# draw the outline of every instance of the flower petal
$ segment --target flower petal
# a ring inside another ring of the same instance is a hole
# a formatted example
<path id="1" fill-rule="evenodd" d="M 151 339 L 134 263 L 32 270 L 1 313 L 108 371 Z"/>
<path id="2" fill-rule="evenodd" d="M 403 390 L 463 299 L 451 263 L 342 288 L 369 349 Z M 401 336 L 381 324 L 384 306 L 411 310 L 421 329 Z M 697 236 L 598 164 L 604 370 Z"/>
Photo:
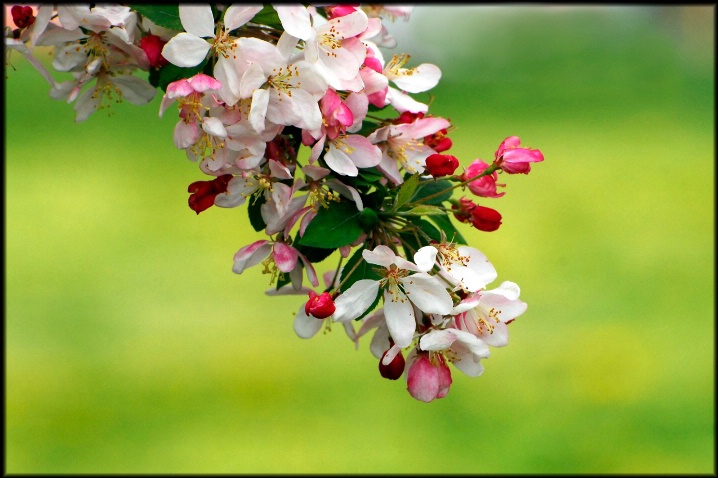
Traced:
<path id="1" fill-rule="evenodd" d="M 181 67 L 191 67 L 199 65 L 205 58 L 211 47 L 208 42 L 194 35 L 183 32 L 175 36 L 163 47 L 162 56 L 174 65 Z"/>
<path id="2" fill-rule="evenodd" d="M 180 20 L 186 32 L 196 37 L 202 37 L 209 38 L 215 36 L 215 24 L 210 5 L 206 4 L 202 5 L 179 5 L 179 14 Z"/>
<path id="3" fill-rule="evenodd" d="M 453 302 L 450 295 L 438 279 L 426 273 L 418 273 L 400 279 L 409 298 L 419 309 L 426 313 L 449 314 L 453 307 Z"/>
<path id="4" fill-rule="evenodd" d="M 387 326 L 390 334 L 396 345 L 402 348 L 410 345 L 416 328 L 416 324 L 413 306 L 404 294 L 400 293 L 390 295 L 388 291 L 384 291 L 384 313 Z"/>
<path id="5" fill-rule="evenodd" d="M 293 324 L 295 333 L 301 338 L 308 339 L 314 336 L 321 328 L 324 323 L 324 320 L 309 316 L 305 312 L 304 305 L 301 305 L 296 315 Z"/>
<path id="6" fill-rule="evenodd" d="M 344 322 L 356 319 L 368 309 L 375 301 L 379 290 L 380 282 L 367 279 L 357 281 L 334 301 L 336 309 L 333 315 L 333 320 L 340 322 Z"/>
<path id="7" fill-rule="evenodd" d="M 253 18 L 258 13 L 262 10 L 263 6 L 262 4 L 251 5 L 249 4 L 232 4 L 226 10 L 223 19 L 226 31 L 231 31 L 245 24 Z"/>

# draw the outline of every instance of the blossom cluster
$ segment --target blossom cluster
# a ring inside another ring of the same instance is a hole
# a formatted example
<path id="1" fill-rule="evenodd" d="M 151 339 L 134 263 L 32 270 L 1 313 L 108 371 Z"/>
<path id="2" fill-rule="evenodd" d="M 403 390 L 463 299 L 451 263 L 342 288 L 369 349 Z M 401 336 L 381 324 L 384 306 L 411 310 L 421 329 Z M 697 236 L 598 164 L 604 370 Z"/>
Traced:
<path id="1" fill-rule="evenodd" d="M 354 344 L 371 331 L 370 352 L 377 358 L 380 376 L 393 380 L 404 376 L 410 396 L 425 402 L 447 395 L 452 381 L 449 363 L 468 376 L 480 376 L 491 348 L 508 345 L 508 324 L 527 310 L 518 285 L 507 280 L 491 290 L 487 288 L 499 275 L 484 253 L 468 245 L 451 218 L 488 233 L 500 228 L 502 214 L 467 197 L 453 198 L 459 188 L 479 198 L 500 198 L 499 174 L 529 174 L 532 164 L 544 160 L 541 151 L 521 146 L 519 137 L 509 136 L 500 144 L 491 163 L 476 159 L 458 174 L 459 160 L 451 154 L 451 120 L 429 113 L 429 105 L 413 95 L 430 91 L 442 77 L 438 66 L 426 63 L 410 67 L 410 55 L 402 53 L 386 58 L 383 51 L 397 46 L 386 25 L 391 21 L 410 18 L 412 7 L 371 5 L 306 6 L 301 4 L 161 5 L 67 5 L 13 6 L 11 13 L 15 28 L 5 27 L 6 50 L 22 53 L 50 85 L 50 97 L 73 103 L 77 122 L 121 99 L 140 105 L 150 102 L 159 88 L 163 93 L 159 116 L 176 107 L 177 119 L 172 142 L 211 179 L 194 181 L 188 188 L 190 208 L 198 214 L 212 207 L 235 208 L 245 205 L 252 228 L 266 237 L 238 249 L 231 270 L 238 275 L 259 263 L 270 277 L 270 295 L 301 294 L 305 296 L 294 319 L 294 330 L 300 338 L 310 338 L 333 323 L 341 323 Z M 52 67 L 73 77 L 60 83 L 33 54 L 37 46 L 54 47 Z M 322 288 L 314 264 L 335 258 L 338 265 L 324 275 Z"/>

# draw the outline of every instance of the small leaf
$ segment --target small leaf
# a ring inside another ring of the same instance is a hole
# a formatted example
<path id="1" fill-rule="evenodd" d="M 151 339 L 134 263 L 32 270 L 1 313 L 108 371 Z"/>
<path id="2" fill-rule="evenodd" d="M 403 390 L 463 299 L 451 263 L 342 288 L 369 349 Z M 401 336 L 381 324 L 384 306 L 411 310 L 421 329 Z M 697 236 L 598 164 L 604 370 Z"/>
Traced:
<path id="1" fill-rule="evenodd" d="M 158 26 L 174 30 L 184 31 L 179 15 L 178 5 L 157 5 L 135 4 L 129 4 L 130 8 L 150 20 Z"/>
<path id="2" fill-rule="evenodd" d="M 401 214 L 406 215 L 420 216 L 425 215 L 445 215 L 448 213 L 438 206 L 434 206 L 421 204 Z"/>
<path id="3" fill-rule="evenodd" d="M 343 201 L 339 202 L 333 202 L 326 208 L 321 208 L 306 228 L 305 232 L 299 243 L 306 246 L 332 249 L 348 245 L 355 241 L 362 234 L 363 230 L 360 221 L 360 213 L 353 202 Z"/>
<path id="4" fill-rule="evenodd" d="M 375 272 L 374 268 L 378 266 L 369 263 L 364 259 L 362 253 L 365 247 L 361 247 L 352 255 L 343 269 L 343 274 L 350 274 L 345 278 L 341 278 L 344 282 L 340 288 L 341 292 L 344 292 L 352 286 L 356 281 L 364 279 L 379 280 L 383 277 Z"/>
<path id="5" fill-rule="evenodd" d="M 440 180 L 436 181 L 430 180 L 422 183 L 418 186 L 414 195 L 411 199 L 411 201 L 416 201 L 448 189 L 453 185 L 449 180 Z M 449 190 L 444 193 L 421 203 L 422 204 L 437 205 L 441 205 L 442 202 L 447 200 L 452 196 L 453 190 Z"/>
<path id="6" fill-rule="evenodd" d="M 266 197 L 261 193 L 250 196 L 248 203 L 248 213 L 250 222 L 253 228 L 258 232 L 263 230 L 266 228 L 266 224 L 262 218 L 260 209 L 262 205 L 266 202 Z"/>
<path id="7" fill-rule="evenodd" d="M 395 211 L 408 202 L 414 195 L 416 191 L 419 184 L 419 174 L 414 174 L 407 179 L 401 186 L 398 192 L 396 200 L 394 206 Z"/>
<path id="8" fill-rule="evenodd" d="M 450 241 L 454 241 L 459 244 L 467 244 L 465 239 L 455 227 L 448 215 L 444 216 L 431 216 L 430 218 L 440 229 L 444 231 L 448 240 Z"/>

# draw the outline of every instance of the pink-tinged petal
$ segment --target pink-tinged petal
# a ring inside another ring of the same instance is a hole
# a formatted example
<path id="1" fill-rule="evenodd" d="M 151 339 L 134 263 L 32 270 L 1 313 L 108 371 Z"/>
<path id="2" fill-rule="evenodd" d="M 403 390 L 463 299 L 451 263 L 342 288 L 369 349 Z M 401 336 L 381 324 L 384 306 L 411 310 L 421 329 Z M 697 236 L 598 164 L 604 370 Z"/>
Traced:
<path id="1" fill-rule="evenodd" d="M 161 117 L 162 117 L 167 108 L 173 104 L 176 100 L 172 98 L 169 98 L 166 93 L 162 98 L 160 106 L 159 115 Z"/>
<path id="2" fill-rule="evenodd" d="M 262 68 L 266 75 L 270 75 L 274 69 L 278 70 L 286 65 L 286 61 L 275 45 L 257 38 L 246 37 L 242 37 L 236 40 L 237 48 L 235 54 L 237 58 L 241 58 L 239 73 L 243 74 L 246 65 L 253 63 L 259 64 Z"/>
<path id="3" fill-rule="evenodd" d="M 479 304 L 481 297 L 480 295 L 472 295 L 462 300 L 459 304 L 454 307 L 450 313 L 452 315 L 456 315 L 475 308 Z"/>
<path id="4" fill-rule="evenodd" d="M 404 294 L 400 292 L 392 294 L 385 290 L 384 295 L 384 313 L 387 326 L 390 334 L 396 345 L 402 348 L 410 345 L 416 328 L 416 324 L 413 306 Z"/>
<path id="5" fill-rule="evenodd" d="M 310 178 L 315 181 L 319 180 L 327 176 L 331 172 L 329 169 L 325 168 L 315 165 L 308 165 L 301 168 L 302 172 Z"/>
<path id="6" fill-rule="evenodd" d="M 299 39 L 284 31 L 277 42 L 276 47 L 279 52 L 284 59 L 287 64 L 298 43 Z"/>
<path id="7" fill-rule="evenodd" d="M 304 305 L 302 305 L 296 315 L 293 324 L 295 333 L 301 338 L 308 339 L 314 336 L 321 328 L 324 323 L 324 320 L 307 315 L 304 309 Z"/>
<path id="8" fill-rule="evenodd" d="M 412 397 L 418 400 L 428 403 L 437 398 L 446 394 L 446 390 L 442 390 L 442 381 L 439 375 L 439 368 L 431 363 L 428 354 L 422 353 L 417 355 L 406 373 L 407 379 L 407 389 Z"/>
<path id="9" fill-rule="evenodd" d="M 372 144 L 370 140 L 363 136 L 359 135 L 348 135 L 341 139 L 345 146 L 349 146 L 346 150 L 350 158 L 357 167 L 361 168 L 365 168 L 377 166 L 381 162 L 382 152 L 376 145 Z"/>
<path id="10" fill-rule="evenodd" d="M 356 132 L 360 130 L 363 124 L 363 120 L 365 119 L 368 112 L 368 105 L 369 103 L 366 94 L 360 93 L 350 93 L 345 100 L 344 103 L 351 111 L 353 116 L 353 122 L 347 129 L 348 132 Z"/>
<path id="11" fill-rule="evenodd" d="M 189 78 L 187 81 L 195 92 L 204 93 L 212 91 L 217 91 L 222 88 L 222 83 L 216 79 L 211 76 L 201 73 L 199 73 Z"/>
<path id="12" fill-rule="evenodd" d="M 358 210 L 361 211 L 363 210 L 363 205 L 362 201 L 361 196 L 358 191 L 354 188 L 343 183 L 336 179 L 331 179 L 326 181 L 326 185 L 332 189 L 340 193 L 342 196 L 355 202 Z"/>
<path id="13" fill-rule="evenodd" d="M 510 281 L 504 281 L 498 288 L 489 291 L 485 291 L 488 293 L 504 295 L 508 300 L 515 300 L 519 298 L 520 294 L 520 288 L 517 284 Z"/>
<path id="14" fill-rule="evenodd" d="M 268 240 L 260 240 L 242 248 L 234 255 L 234 264 L 232 269 L 235 273 L 240 274 L 247 268 L 248 268 L 259 263 L 267 257 L 272 250 L 272 246 Z"/>
<path id="15" fill-rule="evenodd" d="M 372 250 L 365 250 L 361 253 L 363 257 L 367 262 L 389 268 L 394 262 L 397 256 L 388 246 L 382 245 L 378 245 Z"/>
<path id="16" fill-rule="evenodd" d="M 524 148 L 517 148 L 505 151 L 503 155 L 503 162 L 509 163 L 540 162 L 544 160 L 544 157 L 540 150 Z"/>
<path id="17" fill-rule="evenodd" d="M 334 302 L 336 307 L 333 317 L 333 321 L 344 322 L 354 320 L 363 314 L 375 301 L 381 284 L 377 281 L 367 279 L 363 279 L 356 282 L 348 289 L 336 298 Z"/>
<path id="18" fill-rule="evenodd" d="M 274 243 L 274 261 L 277 265 L 277 269 L 283 272 L 289 272 L 297 266 L 297 260 L 299 260 L 299 253 L 296 249 L 281 242 Z"/>
<path id="19" fill-rule="evenodd" d="M 418 267 L 421 272 L 427 272 L 431 270 L 434 266 L 436 259 L 436 255 L 438 254 L 438 250 L 433 246 L 424 246 L 417 251 L 414 256 L 414 261 Z"/>
<path id="20" fill-rule="evenodd" d="M 493 325 L 493 329 L 491 333 L 484 330 L 477 336 L 488 345 L 494 347 L 502 347 L 508 345 L 508 327 L 506 323 L 500 322 Z"/>
<path id="21" fill-rule="evenodd" d="M 428 110 L 428 105 L 419 102 L 415 100 L 408 95 L 390 86 L 387 89 L 386 101 L 400 113 L 408 111 L 412 113 L 426 113 Z"/>
<path id="22" fill-rule="evenodd" d="M 444 129 L 448 128 L 452 125 L 447 119 L 439 117 L 431 117 L 427 118 L 422 118 L 418 119 L 412 123 L 398 125 L 393 128 L 393 132 L 401 132 L 403 137 L 416 138 L 422 138 L 428 135 L 432 135 Z"/>
<path id="23" fill-rule="evenodd" d="M 305 214 L 304 215 L 300 223 L 299 233 L 301 238 L 303 236 L 305 232 L 307 227 L 313 218 L 316 216 L 317 212 L 312 209 Z"/>
<path id="24" fill-rule="evenodd" d="M 332 50 L 333 54 L 328 56 L 321 52 L 319 54 L 323 65 L 335 75 L 338 80 L 352 80 L 358 75 L 362 62 L 351 52 L 344 48 L 336 48 L 338 49 Z"/>
<path id="25" fill-rule="evenodd" d="M 426 91 L 436 86 L 441 78 L 441 71 L 436 65 L 424 63 L 413 69 L 412 74 L 392 78 L 394 84 L 402 90 L 409 93 L 418 93 Z"/>
<path id="26" fill-rule="evenodd" d="M 402 175 L 399 170 L 397 161 L 384 152 L 382 155 L 382 160 L 377 166 L 379 170 L 383 172 L 385 176 L 389 179 L 396 185 L 403 184 L 403 179 Z"/>
<path id="27" fill-rule="evenodd" d="M 307 273 L 307 276 L 310 282 L 314 287 L 318 287 L 319 283 L 317 275 L 315 270 L 313 266 L 309 260 L 303 255 L 299 254 L 300 259 L 301 259 L 305 269 Z"/>
<path id="28" fill-rule="evenodd" d="M 304 40 L 308 40 L 311 34 L 312 30 L 311 22 L 309 13 L 306 7 L 300 4 L 292 5 L 273 5 L 278 15 L 283 28 L 289 34 L 297 38 Z"/>
<path id="29" fill-rule="evenodd" d="M 200 135 L 200 130 L 199 125 L 195 122 L 186 123 L 182 120 L 179 120 L 174 129 L 173 138 L 175 146 L 179 149 L 187 149 L 196 143 Z"/>
<path id="30" fill-rule="evenodd" d="M 418 343 L 422 350 L 427 351 L 435 351 L 448 350 L 457 339 L 456 333 L 456 329 L 446 329 L 440 330 L 434 329 L 423 335 Z"/>
<path id="31" fill-rule="evenodd" d="M 358 10 L 350 14 L 329 21 L 330 26 L 319 27 L 325 29 L 333 28 L 341 38 L 348 38 L 357 36 L 364 32 L 368 26 L 368 17 L 363 11 Z"/>
<path id="32" fill-rule="evenodd" d="M 175 36 L 163 47 L 162 56 L 174 65 L 181 67 L 193 67 L 199 65 L 205 58 L 211 47 L 208 42 L 196 36 L 183 32 Z"/>
<path id="33" fill-rule="evenodd" d="M 422 312 L 440 314 L 446 315 L 450 313 L 453 307 L 453 302 L 451 297 L 442 283 L 437 278 L 425 273 L 418 273 L 400 279 L 409 298 Z"/>
<path id="34" fill-rule="evenodd" d="M 508 323 L 512 321 L 517 317 L 523 314 L 527 309 L 527 304 L 524 302 L 518 299 L 511 300 L 500 294 L 492 294 L 491 291 L 484 291 L 481 296 L 481 306 L 487 309 L 493 308 L 496 312 L 498 318 L 501 322 Z"/>
<path id="35" fill-rule="evenodd" d="M 334 141 L 329 142 L 329 149 L 325 155 L 324 160 L 329 168 L 341 175 L 354 177 L 358 175 L 358 169 L 348 155 L 343 150 L 338 149 Z"/>
<path id="36" fill-rule="evenodd" d="M 226 10 L 223 19 L 226 31 L 231 31 L 245 24 L 253 18 L 258 13 L 262 10 L 263 5 L 259 4 L 254 5 L 246 4 L 232 4 Z"/>
<path id="37" fill-rule="evenodd" d="M 179 5 L 179 14 L 180 20 L 186 32 L 197 37 L 204 37 L 209 38 L 215 36 L 215 24 L 210 5 Z"/>
<path id="38" fill-rule="evenodd" d="M 139 105 L 145 104 L 152 100 L 156 93 L 156 88 L 151 85 L 146 81 L 138 77 L 129 75 L 115 76 L 111 79 L 112 83 L 118 87 L 122 92 L 122 97 L 132 104 Z"/>
<path id="39" fill-rule="evenodd" d="M 358 350 L 359 345 L 358 340 L 359 337 L 357 335 L 353 325 L 352 322 L 344 322 L 343 325 L 345 331 L 349 339 L 353 341 L 355 345 L 355 349 Z"/>
<path id="40" fill-rule="evenodd" d="M 167 98 L 174 99 L 181 97 L 185 97 L 196 91 L 194 89 L 187 79 L 182 79 L 171 83 L 167 87 L 166 93 L 165 95 Z"/>
<path id="41" fill-rule="evenodd" d="M 227 136 L 227 132 L 223 123 L 218 118 L 210 117 L 206 117 L 202 119 L 202 129 L 207 133 L 213 136 L 224 138 Z"/>
<path id="42" fill-rule="evenodd" d="M 511 148 L 515 148 L 519 147 L 520 143 L 520 138 L 516 136 L 510 136 L 505 139 L 500 145 L 495 155 L 496 159 L 507 149 Z"/>

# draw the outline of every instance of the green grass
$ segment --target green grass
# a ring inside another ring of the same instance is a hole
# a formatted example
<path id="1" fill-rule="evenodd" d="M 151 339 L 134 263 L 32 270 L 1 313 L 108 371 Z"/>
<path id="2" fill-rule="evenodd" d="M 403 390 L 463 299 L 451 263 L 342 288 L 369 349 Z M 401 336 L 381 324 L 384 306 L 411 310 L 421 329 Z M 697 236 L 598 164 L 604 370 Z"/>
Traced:
<path id="1" fill-rule="evenodd" d="M 159 97 L 146 107 L 120 104 L 111 118 L 101 112 L 76 125 L 72 107 L 47 98 L 47 85 L 16 55 L 6 74 L 6 471 L 19 473 L 714 473 L 714 269 L 715 185 L 712 52 L 686 58 L 681 42 L 663 32 L 660 21 L 643 15 L 633 24 L 613 16 L 562 13 L 531 16 L 535 28 L 526 28 L 525 17 L 502 16 L 491 37 L 497 43 L 474 53 L 482 88 L 461 82 L 447 65 L 432 110 L 455 121 L 453 153 L 466 165 L 477 156 L 489 161 L 502 139 L 514 133 L 547 156 L 528 176 L 502 176 L 507 196 L 481 202 L 502 212 L 505 224 L 492 234 L 462 228 L 462 233 L 495 264 L 501 280 L 517 281 L 529 310 L 511 325 L 510 347 L 494 350 L 482 377 L 471 379 L 454 370 L 450 395 L 428 405 L 411 399 L 403 381 L 382 380 L 365 339 L 356 352 L 340 327 L 307 341 L 295 337 L 291 322 L 302 298 L 264 296 L 268 281 L 257 266 L 241 275 L 231 273 L 232 255 L 242 246 L 262 237 L 250 228 L 244 207 L 231 210 L 213 208 L 197 216 L 187 206 L 186 186 L 204 175 L 171 144 L 175 117 L 157 118 Z M 550 52 L 550 63 L 542 64 L 536 52 Z"/>

